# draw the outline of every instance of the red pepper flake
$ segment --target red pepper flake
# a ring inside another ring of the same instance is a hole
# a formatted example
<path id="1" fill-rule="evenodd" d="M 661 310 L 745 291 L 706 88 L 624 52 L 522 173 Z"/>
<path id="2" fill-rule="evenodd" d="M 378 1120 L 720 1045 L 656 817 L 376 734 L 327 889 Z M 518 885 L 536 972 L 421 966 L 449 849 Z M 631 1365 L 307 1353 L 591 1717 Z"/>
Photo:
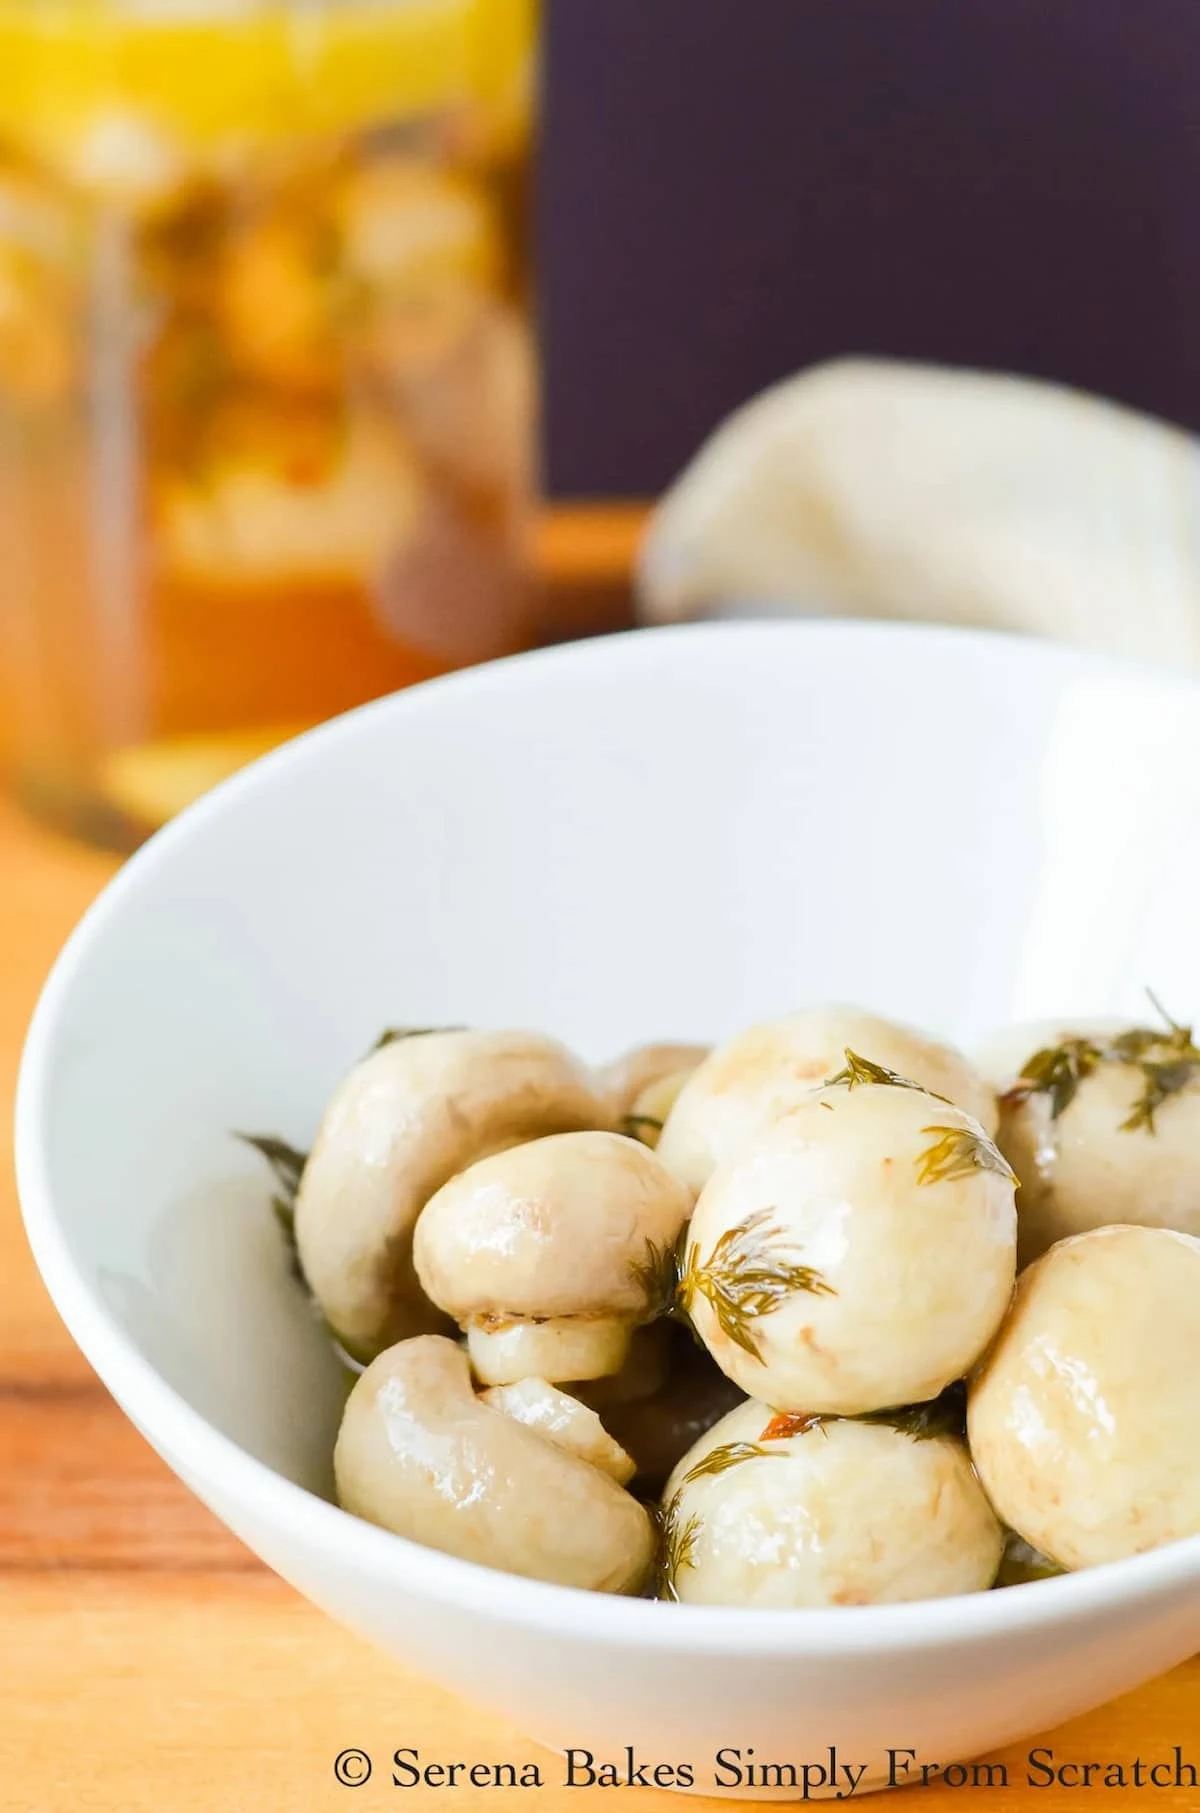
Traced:
<path id="1" fill-rule="evenodd" d="M 764 1429 L 759 1439 L 763 1441 L 781 1440 L 807 1433 L 822 1422 L 821 1416 L 813 1413 L 781 1412 L 775 1414 Z"/>

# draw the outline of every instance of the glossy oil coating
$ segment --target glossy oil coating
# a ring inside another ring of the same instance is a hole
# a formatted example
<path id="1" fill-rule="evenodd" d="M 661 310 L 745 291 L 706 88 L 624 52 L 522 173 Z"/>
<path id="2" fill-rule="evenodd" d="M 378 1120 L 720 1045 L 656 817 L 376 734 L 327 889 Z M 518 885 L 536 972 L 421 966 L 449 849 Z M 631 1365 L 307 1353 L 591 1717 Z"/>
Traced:
<path id="1" fill-rule="evenodd" d="M 475 1396 L 467 1359 L 458 1344 L 428 1335 L 400 1343 L 376 1359 L 354 1387 L 346 1406 L 334 1456 L 338 1500 L 347 1511 L 414 1541 L 481 1564 L 531 1578 L 605 1592 L 626 1593 L 639 1591 L 650 1567 L 655 1539 L 647 1512 L 605 1472 Z"/>
<path id="2" fill-rule="evenodd" d="M 1058 1244 L 1021 1276 L 1011 1314 L 969 1391 L 968 1432 L 975 1465 L 998 1513 L 1034 1548 L 1070 1570 L 1119 1559 L 1200 1531 L 1200 1239 L 1165 1230 L 1118 1226 L 1094 1230 Z"/>
<path id="3" fill-rule="evenodd" d="M 996 1111 L 993 1092 L 961 1054 L 917 1031 L 849 1005 L 816 1006 L 745 1030 L 717 1048 L 684 1085 L 669 1115 L 658 1146 L 660 1157 L 697 1193 L 717 1167 L 736 1158 L 781 1115 L 799 1103 L 845 1066 L 847 1048 L 953 1101 L 993 1131 Z"/>
<path id="4" fill-rule="evenodd" d="M 637 1140 L 607 1132 L 577 1132 L 537 1139 L 485 1159 L 457 1175 L 430 1199 L 417 1224 L 413 1253 L 418 1275 L 428 1296 L 465 1328 L 476 1373 L 488 1383 L 504 1383 L 527 1375 L 572 1382 L 618 1371 L 635 1328 L 658 1312 L 668 1283 L 672 1250 L 692 1205 L 690 1195 L 674 1176 Z"/>
<path id="5" fill-rule="evenodd" d="M 596 1466 L 620 1484 L 627 1484 L 637 1471 L 633 1458 L 609 1435 L 596 1411 L 542 1379 L 527 1378 L 512 1384 L 493 1387 L 481 1393 L 481 1401 L 543 1436 L 556 1446 Z"/>
<path id="6" fill-rule="evenodd" d="M 447 1329 L 447 1320 L 428 1300 L 417 1281 L 412 1260 L 412 1231 L 424 1203 L 447 1179 L 485 1153 L 544 1133 L 606 1124 L 606 1109 L 586 1068 L 560 1043 L 540 1034 L 504 1031 L 435 1033 L 399 1039 L 374 1052 L 350 1072 L 329 1103 L 302 1178 L 296 1206 L 295 1233 L 306 1278 L 337 1338 L 354 1357 L 365 1360 L 404 1335 Z"/>
<path id="7" fill-rule="evenodd" d="M 668 1535 L 666 1551 L 672 1594 L 684 1602 L 771 1608 L 858 1605 L 930 1598 L 985 1589 L 994 1581 L 1003 1548 L 1003 1533 L 972 1470 L 964 1443 L 954 1437 L 916 1438 L 885 1425 L 833 1420 L 780 1439 L 763 1439 L 774 1420 L 770 1408 L 752 1401 L 734 1410 L 704 1436 L 677 1466 L 664 1497 Z M 687 1480 L 689 1472 L 726 1461 L 722 1469 Z"/>
<path id="8" fill-rule="evenodd" d="M 749 1394 L 781 1409 L 850 1415 L 932 1398 L 971 1367 L 995 1332 L 1009 1302 L 1015 1271 L 1016 1216 L 1012 1178 L 977 1121 L 918 1089 L 867 1084 L 822 1090 L 782 1118 L 741 1160 L 717 1172 L 700 1196 L 688 1232 L 681 1294 L 693 1324 L 720 1367 Z"/>
<path id="9" fill-rule="evenodd" d="M 1200 1234 L 1200 1064 L 1183 1066 L 1176 1075 L 1183 1085 L 1154 1111 L 1152 1124 L 1130 1125 L 1146 1092 L 1147 1073 L 1135 1064 L 1104 1058 L 1083 1075 L 1060 1113 L 1052 1091 L 1023 1092 L 1017 1084 L 1023 1067 L 1034 1054 L 1083 1039 L 1103 1045 L 1131 1028 L 1119 1022 L 1086 1020 L 1070 1023 L 1036 1023 L 1010 1030 L 995 1041 L 983 1060 L 1001 1095 L 998 1141 L 1021 1180 L 1019 1203 L 1019 1263 L 1026 1265 L 1060 1239 L 1104 1225 L 1137 1224 Z M 1173 1066 L 1174 1056 L 1165 1046 L 1151 1055 Z"/>

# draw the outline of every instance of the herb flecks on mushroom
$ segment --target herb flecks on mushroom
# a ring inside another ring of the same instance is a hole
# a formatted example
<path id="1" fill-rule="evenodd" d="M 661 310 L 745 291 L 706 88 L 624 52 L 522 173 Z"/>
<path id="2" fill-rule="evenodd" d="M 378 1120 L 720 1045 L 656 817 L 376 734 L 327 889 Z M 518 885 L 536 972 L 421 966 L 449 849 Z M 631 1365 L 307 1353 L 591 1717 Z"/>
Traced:
<path id="1" fill-rule="evenodd" d="M 904 1601 L 987 1589 L 997 1574 L 1005 1536 L 973 1472 L 965 1443 L 956 1433 L 930 1429 L 921 1441 L 882 1420 L 834 1418 L 821 1420 L 819 1440 L 807 1420 L 765 1449 L 759 1432 L 771 1416 L 765 1404 L 751 1401 L 734 1410 L 703 1437 L 677 1467 L 664 1496 L 660 1594 L 688 1603 L 769 1608 L 819 1607 Z"/>
<path id="2" fill-rule="evenodd" d="M 1081 1083 L 1104 1057 L 1103 1048 L 1084 1036 L 1064 1038 L 1059 1044 L 1038 1050 L 1027 1059 L 1017 1080 L 1001 1097 L 1002 1108 L 1017 1105 L 1037 1094 L 1046 1098 L 1052 1120 L 1057 1120 L 1075 1098 Z"/>
<path id="3" fill-rule="evenodd" d="M 972 1114 L 990 1134 L 997 1118 L 994 1091 L 959 1052 L 913 1029 L 846 1004 L 813 1007 L 749 1028 L 716 1048 L 684 1083 L 666 1117 L 657 1149 L 663 1160 L 698 1195 L 716 1169 L 738 1159 L 783 1116 L 820 1089 L 844 1065 L 860 1072 L 850 1082 L 906 1080 Z M 871 1055 L 851 1061 L 847 1053 Z"/>
<path id="4" fill-rule="evenodd" d="M 1020 1260 L 1027 1265 L 1060 1239 L 1106 1224 L 1157 1225 L 1200 1234 L 1200 1050 L 1191 1026 L 1174 1019 L 1154 1001 L 1162 1026 L 1100 1022 L 1016 1028 L 995 1042 L 990 1064 L 1001 1087 L 1000 1147 L 1020 1178 Z"/>
<path id="5" fill-rule="evenodd" d="M 974 1162 L 989 1146 L 980 1123 L 922 1090 L 870 1085 L 816 1092 L 778 1121 L 737 1161 L 718 1170 L 700 1195 L 690 1224 L 681 1298 L 696 1331 L 722 1370 L 751 1396 L 800 1415 L 854 1416 L 932 1399 L 971 1368 L 996 1331 L 1008 1303 L 1015 1273 L 1016 1218 L 1014 1185 L 1002 1160 Z M 936 1202 L 923 1179 L 930 1164 L 931 1128 L 947 1145 L 945 1162 L 939 1146 Z"/>
<path id="6" fill-rule="evenodd" d="M 659 1596 L 675 1602 L 680 1600 L 679 1581 L 681 1573 L 694 1565 L 695 1552 L 700 1532 L 700 1518 L 694 1515 L 684 1521 L 679 1514 L 679 1498 L 675 1495 L 659 1514 L 657 1571 L 659 1582 Z"/>
<path id="7" fill-rule="evenodd" d="M 718 1476 L 732 1467 L 754 1459 L 780 1458 L 782 1449 L 771 1449 L 763 1446 L 761 1438 L 757 1442 L 743 1440 L 724 1443 L 710 1449 L 683 1474 L 680 1484 L 685 1485 L 701 1478 Z"/>
<path id="8" fill-rule="evenodd" d="M 845 1052 L 846 1063 L 844 1068 L 827 1078 L 823 1086 L 827 1089 L 843 1086 L 850 1089 L 866 1085 L 898 1087 L 921 1090 L 921 1084 L 847 1048 Z M 925 1094 L 936 1095 L 933 1090 L 923 1090 Z M 945 1100 L 950 1098 L 937 1096 L 936 1099 Z"/>
<path id="9" fill-rule="evenodd" d="M 854 1420 L 889 1427 L 916 1440 L 924 1440 L 951 1435 L 965 1440 L 966 1426 L 966 1386 L 957 1380 L 935 1399 L 922 1403 L 893 1407 L 864 1413 Z M 809 1413 L 775 1413 L 758 1437 L 759 1443 L 784 1441 L 814 1430 L 822 1430 L 831 1422 L 843 1419 Z"/>
<path id="10" fill-rule="evenodd" d="M 834 1289 L 815 1268 L 805 1263 L 789 1242 L 772 1209 L 763 1209 L 724 1231 L 717 1238 L 707 1259 L 700 1259 L 698 1245 L 690 1242 L 678 1293 L 681 1305 L 690 1318 L 698 1299 L 703 1299 L 711 1308 L 721 1330 L 731 1342 L 757 1361 L 761 1356 L 755 1322 L 772 1314 L 793 1294 L 831 1295 Z"/>
<path id="11" fill-rule="evenodd" d="M 1047 1097 L 1051 1120 L 1058 1120 L 1076 1097 L 1081 1083 L 1101 1064 L 1131 1065 L 1141 1073 L 1142 1091 L 1131 1112 L 1119 1123 L 1122 1131 L 1156 1131 L 1155 1113 L 1168 1101 L 1200 1079 L 1200 1048 L 1195 1043 L 1192 1027 L 1174 1020 L 1151 993 L 1150 1000 L 1164 1021 L 1163 1028 L 1135 1026 L 1099 1039 L 1084 1035 L 1066 1036 L 1056 1045 L 1040 1048 L 1026 1060 L 1017 1079 L 1001 1098 L 1005 1104 L 1017 1105 L 1034 1095 Z"/>
<path id="12" fill-rule="evenodd" d="M 930 1125 L 922 1129 L 923 1133 L 933 1137 L 933 1142 L 916 1162 L 917 1183 L 927 1185 L 968 1177 L 975 1171 L 991 1171 L 1017 1186 L 1017 1175 L 992 1140 L 979 1127 Z"/>
<path id="13" fill-rule="evenodd" d="M 629 1260 L 630 1273 L 646 1299 L 641 1319 L 647 1323 L 673 1314 L 676 1308 L 680 1281 L 680 1236 L 674 1241 L 660 1243 L 647 1238 L 642 1255 Z"/>
<path id="14" fill-rule="evenodd" d="M 455 1025 L 434 1027 L 386 1027 L 375 1041 L 367 1055 L 379 1050 L 388 1045 L 407 1039 L 428 1036 L 435 1033 L 460 1032 L 468 1030 L 465 1026 Z"/>

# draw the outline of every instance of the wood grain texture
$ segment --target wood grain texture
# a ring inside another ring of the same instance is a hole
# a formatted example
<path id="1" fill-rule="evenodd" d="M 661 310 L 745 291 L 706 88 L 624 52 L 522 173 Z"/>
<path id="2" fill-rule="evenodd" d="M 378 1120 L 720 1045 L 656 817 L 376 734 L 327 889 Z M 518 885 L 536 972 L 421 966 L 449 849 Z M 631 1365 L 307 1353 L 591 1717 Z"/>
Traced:
<path id="1" fill-rule="evenodd" d="M 281 1813 L 416 1804 L 444 1810 L 632 1806 L 677 1810 L 690 1803 L 652 1788 L 569 1796 L 557 1785 L 538 1793 L 459 1786 L 399 1795 L 391 1786 L 390 1755 L 401 1746 L 417 1747 L 424 1761 L 540 1760 L 548 1784 L 561 1780 L 557 1762 L 494 1720 L 413 1676 L 337 1628 L 272 1576 L 180 1486 L 113 1405 L 63 1330 L 37 1278 L 20 1229 L 12 1180 L 9 1103 L 24 1030 L 41 982 L 61 942 L 114 866 L 109 859 L 37 831 L 0 798 L 0 1145 L 0 1813 Z M 1200 1661 L 1053 1735 L 1059 1758 L 1132 1760 L 1168 1755 L 1173 1743 L 1192 1747 L 1200 1690 Z M 1021 1812 L 1084 1813 L 1133 1800 L 1092 1790 L 1025 1788 L 1023 1744 L 1007 1754 L 1010 1790 L 918 1788 L 896 1804 L 913 1813 L 965 1803 Z M 583 585 L 591 562 L 607 584 L 615 584 L 634 540 L 636 517 L 575 513 L 579 539 L 561 516 L 546 531 L 546 568 Z M 333 1779 L 333 1758 L 352 1745 L 375 1758 L 374 1778 L 353 1795 Z M 1200 1791 L 1150 1790 L 1136 1798 L 1168 1813 L 1196 1813 Z"/>

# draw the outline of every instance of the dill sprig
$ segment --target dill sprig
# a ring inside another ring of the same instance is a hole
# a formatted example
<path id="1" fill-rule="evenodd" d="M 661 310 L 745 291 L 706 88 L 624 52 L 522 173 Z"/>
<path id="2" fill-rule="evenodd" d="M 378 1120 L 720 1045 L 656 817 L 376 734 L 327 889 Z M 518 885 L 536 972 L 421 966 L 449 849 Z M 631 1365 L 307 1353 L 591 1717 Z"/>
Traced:
<path id="1" fill-rule="evenodd" d="M 672 1314 L 675 1308 L 679 1286 L 679 1242 L 661 1245 L 647 1238 L 642 1258 L 631 1262 L 628 1269 L 631 1280 L 642 1291 L 645 1301 L 642 1319 L 649 1322 Z"/>
<path id="2" fill-rule="evenodd" d="M 781 1412 L 772 1417 L 760 1435 L 761 1442 L 786 1440 L 839 1421 L 853 1421 L 890 1427 L 918 1441 L 950 1436 L 963 1439 L 966 1431 L 966 1387 L 961 1381 L 949 1385 L 935 1400 L 867 1412 L 854 1417 L 793 1412 Z"/>
<path id="3" fill-rule="evenodd" d="M 945 1389 L 937 1398 L 921 1403 L 869 1412 L 854 1420 L 888 1426 L 919 1441 L 950 1436 L 962 1439 L 966 1432 L 966 1386 L 961 1382 L 955 1382 Z"/>
<path id="4" fill-rule="evenodd" d="M 1058 1120 L 1073 1101 L 1082 1081 L 1103 1063 L 1128 1065 L 1141 1072 L 1142 1090 L 1131 1112 L 1120 1124 L 1120 1130 L 1156 1132 L 1155 1115 L 1162 1106 L 1200 1078 L 1200 1048 L 1196 1044 L 1192 1026 L 1174 1020 L 1150 989 L 1147 995 L 1163 1027 L 1135 1026 L 1104 1039 L 1079 1034 L 1063 1039 L 1058 1045 L 1040 1049 L 1027 1059 L 1016 1081 L 1002 1099 L 1007 1106 L 1016 1106 L 1038 1094 L 1048 1100 L 1051 1122 Z"/>
<path id="5" fill-rule="evenodd" d="M 786 1231 L 773 1221 L 774 1209 L 763 1209 L 720 1235 L 706 1261 L 699 1259 L 696 1245 L 689 1248 L 679 1285 L 679 1302 L 689 1316 L 697 1297 L 705 1298 L 726 1338 L 758 1361 L 762 1356 L 751 1323 L 776 1311 L 789 1296 L 798 1292 L 820 1295 L 837 1294 L 817 1270 L 801 1262 L 786 1244 Z"/>
<path id="6" fill-rule="evenodd" d="M 630 1112 L 621 1117 L 620 1131 L 628 1137 L 639 1140 L 643 1144 L 654 1145 L 664 1126 L 664 1121 L 660 1118 L 652 1115 Z M 652 1135 L 651 1139 L 643 1138 L 646 1133 Z"/>
<path id="7" fill-rule="evenodd" d="M 279 1137 L 236 1132 L 234 1137 L 256 1150 L 269 1164 L 279 1189 L 271 1198 L 271 1207 L 285 1238 L 294 1275 L 303 1281 L 295 1233 L 295 1205 L 302 1175 L 309 1155 L 299 1151 Z"/>
<path id="8" fill-rule="evenodd" d="M 659 1597 L 675 1602 L 679 1600 L 678 1577 L 683 1568 L 694 1568 L 696 1547 L 702 1526 L 700 1517 L 694 1513 L 681 1521 L 681 1497 L 678 1490 L 668 1504 L 657 1511 L 655 1518 L 657 1533 L 656 1571 Z"/>
<path id="9" fill-rule="evenodd" d="M 369 1056 L 389 1045 L 400 1041 L 440 1033 L 468 1031 L 464 1026 L 438 1026 L 436 1027 L 386 1027 L 366 1054 Z"/>
<path id="10" fill-rule="evenodd" d="M 770 1450 L 755 1442 L 738 1441 L 718 1445 L 709 1451 L 706 1455 L 684 1474 L 680 1482 L 680 1488 L 700 1479 L 718 1477 L 738 1465 L 755 1458 L 780 1458 L 782 1450 Z"/>
<path id="11" fill-rule="evenodd" d="M 1057 1120 L 1073 1100 L 1081 1083 L 1104 1058 L 1103 1048 L 1088 1038 L 1080 1036 L 1065 1039 L 1059 1045 L 1040 1049 L 1026 1061 L 1018 1078 L 1002 1099 L 1006 1106 L 1017 1106 L 1035 1094 L 1047 1096 L 1051 1120 Z"/>
<path id="12" fill-rule="evenodd" d="M 1195 1044 L 1192 1027 L 1175 1021 L 1150 990 L 1146 990 L 1152 1005 L 1163 1021 L 1167 1031 L 1158 1034 L 1154 1029 L 1135 1028 L 1116 1036 L 1111 1042 L 1111 1051 L 1116 1060 L 1133 1063 L 1141 1071 L 1143 1080 L 1142 1094 L 1128 1117 L 1121 1124 L 1121 1130 L 1134 1131 L 1144 1127 L 1150 1133 L 1156 1132 L 1154 1114 L 1167 1101 L 1190 1086 L 1200 1072 L 1200 1049 Z"/>
<path id="13" fill-rule="evenodd" d="M 921 1084 L 856 1053 L 849 1048 L 844 1048 L 846 1066 L 825 1080 L 824 1088 L 844 1086 L 849 1090 L 865 1085 L 901 1087 L 934 1096 L 936 1100 L 949 1101 L 946 1097 L 938 1095 Z"/>
<path id="14" fill-rule="evenodd" d="M 971 1177 L 978 1172 L 993 1172 L 1017 1186 L 1018 1180 L 1014 1171 L 992 1140 L 977 1126 L 956 1127 L 933 1125 L 921 1129 L 924 1134 L 935 1136 L 933 1142 L 915 1162 L 917 1183 L 923 1185 Z"/>

